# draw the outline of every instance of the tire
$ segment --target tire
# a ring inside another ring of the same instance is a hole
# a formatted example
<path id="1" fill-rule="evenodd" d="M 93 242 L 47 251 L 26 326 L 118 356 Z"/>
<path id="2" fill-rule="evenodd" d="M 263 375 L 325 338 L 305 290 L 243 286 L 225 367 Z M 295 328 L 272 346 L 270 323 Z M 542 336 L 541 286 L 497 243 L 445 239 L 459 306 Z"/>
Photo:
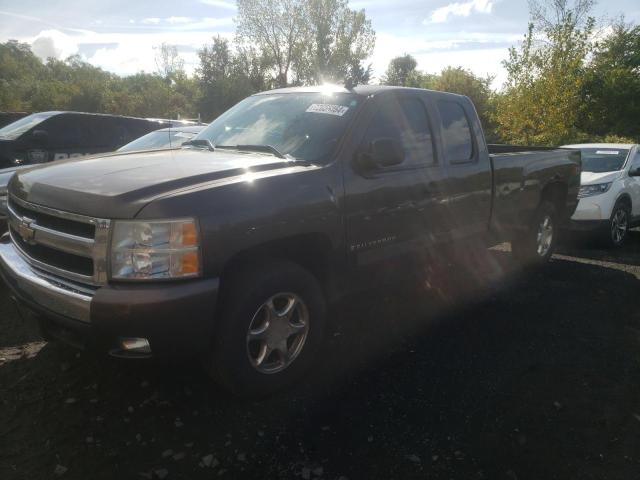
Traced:
<path id="1" fill-rule="evenodd" d="M 619 202 L 615 205 L 610 218 L 608 228 L 604 235 L 604 244 L 610 247 L 618 248 L 624 245 L 628 236 L 630 217 L 631 212 L 629 206 L 626 202 Z"/>
<path id="2" fill-rule="evenodd" d="M 267 396 L 295 382 L 311 364 L 322 342 L 324 334 L 326 305 L 321 288 L 313 275 L 298 265 L 287 261 L 268 261 L 256 267 L 233 274 L 226 286 L 211 348 L 205 359 L 205 368 L 215 381 L 225 389 L 240 397 L 251 398 Z"/>
<path id="3" fill-rule="evenodd" d="M 526 230 L 517 236 L 512 240 L 511 245 L 513 255 L 517 260 L 526 265 L 541 265 L 547 262 L 552 256 L 556 246 L 559 231 L 556 210 L 552 202 L 547 201 L 543 201 L 535 212 L 533 220 Z"/>

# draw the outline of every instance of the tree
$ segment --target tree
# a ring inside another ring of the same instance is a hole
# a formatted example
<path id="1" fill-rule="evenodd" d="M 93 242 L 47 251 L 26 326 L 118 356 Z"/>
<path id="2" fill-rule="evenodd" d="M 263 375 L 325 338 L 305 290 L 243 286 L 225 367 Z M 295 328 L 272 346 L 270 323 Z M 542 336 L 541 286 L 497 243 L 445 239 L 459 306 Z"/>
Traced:
<path id="1" fill-rule="evenodd" d="M 371 26 L 371 22 L 366 16 L 364 10 L 357 11 L 349 9 L 347 0 L 310 0 L 305 4 L 306 17 L 308 24 L 305 30 L 308 34 L 302 50 L 295 53 L 294 66 L 297 82 L 309 84 L 319 84 L 325 82 L 342 83 L 347 82 L 352 85 L 368 83 L 370 76 L 370 68 L 364 68 L 361 63 L 372 53 L 375 42 L 375 34 Z"/>
<path id="2" fill-rule="evenodd" d="M 305 0 L 237 0 L 238 18 L 237 35 L 239 39 L 249 45 L 253 43 L 271 59 L 275 69 L 275 81 L 277 86 L 282 87 L 287 86 L 291 68 L 296 53 L 302 51 L 308 35 L 308 25 L 305 21 Z"/>
<path id="3" fill-rule="evenodd" d="M 349 9 L 347 0 L 238 0 L 237 37 L 242 46 L 256 46 L 261 58 L 267 60 L 274 72 L 274 85 L 282 87 L 292 84 L 316 84 L 324 81 L 362 83 L 369 80 L 370 70 L 362 67 L 361 62 L 372 53 L 375 40 L 375 34 L 363 10 L 357 11 Z"/>
<path id="4" fill-rule="evenodd" d="M 201 91 L 200 108 L 206 119 L 213 119 L 243 98 L 256 92 L 267 89 L 269 85 L 266 78 L 269 67 L 269 60 L 259 54 L 254 47 L 246 47 L 233 51 L 228 40 L 217 35 L 211 45 L 205 45 L 198 53 L 200 64 L 196 72 Z"/>
<path id="5" fill-rule="evenodd" d="M 503 62 L 509 76 L 503 92 L 496 98 L 495 120 L 503 140 L 515 143 L 553 145 L 579 140 L 584 137 L 577 126 L 584 105 L 581 94 L 583 90 L 585 75 L 585 65 L 592 48 L 591 40 L 595 24 L 594 19 L 588 15 L 588 9 L 594 3 L 587 0 L 575 0 L 572 5 L 566 0 L 548 0 L 543 4 L 533 1 L 532 22 L 520 48 L 510 48 L 508 61 Z"/>
<path id="6" fill-rule="evenodd" d="M 640 26 L 631 26 L 622 20 L 613 25 L 612 33 L 596 45 L 592 60 L 587 70 L 582 95 L 585 105 L 580 123 L 582 128 L 595 138 L 610 135 L 626 137 L 640 141 L 640 131 L 638 127 L 638 119 L 640 119 Z"/>
<path id="7" fill-rule="evenodd" d="M 30 46 L 25 43 L 20 43 L 14 40 L 0 44 L 0 110 L 16 111 L 21 110 L 31 110 L 30 101 L 30 94 L 40 78 L 46 78 L 44 65 L 32 52 Z"/>
<path id="8" fill-rule="evenodd" d="M 155 52 L 156 73 L 170 83 L 178 76 L 184 73 L 184 60 L 180 57 L 176 46 L 167 44 L 163 42 L 160 46 L 154 47 Z"/>
<path id="9" fill-rule="evenodd" d="M 416 85 L 411 85 L 411 80 L 417 78 L 417 62 L 415 58 L 408 54 L 393 58 L 390 62 L 385 74 L 382 79 L 382 83 L 387 85 L 404 86 L 418 86 Z"/>

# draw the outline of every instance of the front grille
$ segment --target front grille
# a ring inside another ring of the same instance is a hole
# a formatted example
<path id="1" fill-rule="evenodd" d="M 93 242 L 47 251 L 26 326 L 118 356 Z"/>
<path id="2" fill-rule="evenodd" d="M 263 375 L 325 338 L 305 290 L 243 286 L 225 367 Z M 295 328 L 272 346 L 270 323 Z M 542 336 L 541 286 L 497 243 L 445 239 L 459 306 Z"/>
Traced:
<path id="1" fill-rule="evenodd" d="M 12 225 L 11 230 L 11 236 L 14 243 L 25 253 L 30 257 L 37 261 L 69 272 L 92 277 L 94 268 L 92 259 L 60 251 L 53 248 L 38 244 L 32 244 L 25 242 Z"/>
<path id="2" fill-rule="evenodd" d="M 54 230 L 86 238 L 93 239 L 95 235 L 95 225 L 62 218 L 26 208 L 16 203 L 15 199 L 9 199 L 9 206 L 16 213 L 22 217 L 26 217 L 36 221 L 38 225 Z"/>
<path id="3" fill-rule="evenodd" d="M 11 239 L 24 258 L 36 269 L 54 276 L 62 281 L 70 281 L 79 288 L 100 286 L 106 283 L 107 276 L 106 263 L 108 235 L 110 222 L 105 219 L 93 218 L 29 203 L 10 195 L 8 206 L 9 222 Z"/>

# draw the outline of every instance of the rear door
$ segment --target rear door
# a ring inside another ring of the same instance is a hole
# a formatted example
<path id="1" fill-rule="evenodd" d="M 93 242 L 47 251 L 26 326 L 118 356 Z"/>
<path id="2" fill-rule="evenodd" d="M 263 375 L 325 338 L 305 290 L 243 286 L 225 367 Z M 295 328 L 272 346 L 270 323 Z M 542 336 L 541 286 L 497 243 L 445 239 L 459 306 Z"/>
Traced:
<path id="1" fill-rule="evenodd" d="M 437 114 L 440 131 L 440 146 L 446 164 L 447 178 L 445 185 L 447 196 L 447 220 L 452 238 L 456 239 L 487 232 L 491 213 L 492 185 L 492 177 L 490 161 L 484 137 L 473 105 L 466 97 L 450 95 L 436 95 L 431 96 L 433 111 Z"/>

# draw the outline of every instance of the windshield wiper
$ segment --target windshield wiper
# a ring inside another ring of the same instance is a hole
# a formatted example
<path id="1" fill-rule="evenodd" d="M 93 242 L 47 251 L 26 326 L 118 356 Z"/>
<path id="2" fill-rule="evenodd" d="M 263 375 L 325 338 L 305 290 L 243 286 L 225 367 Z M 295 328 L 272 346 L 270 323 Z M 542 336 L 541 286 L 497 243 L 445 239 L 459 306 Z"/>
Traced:
<path id="1" fill-rule="evenodd" d="M 212 144 L 210 140 L 204 139 L 193 139 L 182 143 L 182 146 L 192 146 L 198 148 L 205 148 L 209 150 L 210 151 L 214 151 L 216 147 Z"/>
<path id="2" fill-rule="evenodd" d="M 217 145 L 216 148 L 222 148 L 233 149 L 243 151 L 252 151 L 257 152 L 270 153 L 279 158 L 285 159 L 289 159 L 293 158 L 289 155 L 286 155 L 280 152 L 278 149 L 271 145 L 247 144 L 240 144 L 238 145 Z"/>

